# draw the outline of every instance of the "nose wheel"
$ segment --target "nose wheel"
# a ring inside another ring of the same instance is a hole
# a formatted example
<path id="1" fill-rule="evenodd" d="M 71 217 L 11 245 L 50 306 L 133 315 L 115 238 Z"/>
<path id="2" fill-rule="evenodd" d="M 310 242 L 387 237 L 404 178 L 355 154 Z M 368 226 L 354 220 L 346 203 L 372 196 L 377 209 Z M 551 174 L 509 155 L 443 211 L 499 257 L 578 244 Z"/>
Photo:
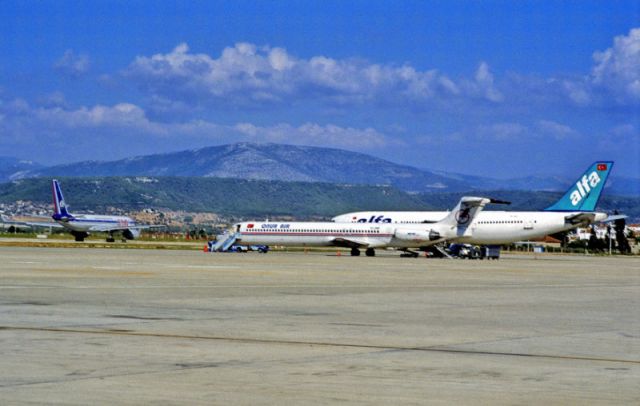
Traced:
<path id="1" fill-rule="evenodd" d="M 375 250 L 372 248 L 367 248 L 365 252 L 365 255 L 368 257 L 374 257 L 375 255 Z"/>

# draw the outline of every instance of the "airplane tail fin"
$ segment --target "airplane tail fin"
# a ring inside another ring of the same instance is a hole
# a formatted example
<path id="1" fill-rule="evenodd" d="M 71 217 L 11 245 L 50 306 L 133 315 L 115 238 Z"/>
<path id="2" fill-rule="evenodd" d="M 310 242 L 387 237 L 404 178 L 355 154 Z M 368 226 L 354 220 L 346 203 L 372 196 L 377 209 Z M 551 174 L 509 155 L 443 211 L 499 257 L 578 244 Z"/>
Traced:
<path id="1" fill-rule="evenodd" d="M 613 161 L 597 161 L 592 164 L 577 180 L 566 192 L 561 199 L 551 206 L 543 210 L 546 211 L 594 211 L 614 163 Z"/>
<path id="2" fill-rule="evenodd" d="M 461 199 L 454 209 L 443 219 L 438 223 L 457 228 L 457 235 L 462 236 L 466 234 L 469 226 L 473 221 L 475 217 L 486 205 L 486 204 L 494 202 L 493 200 L 488 198 L 464 196 Z"/>
<path id="3" fill-rule="evenodd" d="M 52 182 L 53 202 L 54 208 L 54 218 L 56 217 L 61 218 L 65 218 L 72 217 L 68 211 L 62 192 L 61 188 L 58 181 L 54 179 Z"/>

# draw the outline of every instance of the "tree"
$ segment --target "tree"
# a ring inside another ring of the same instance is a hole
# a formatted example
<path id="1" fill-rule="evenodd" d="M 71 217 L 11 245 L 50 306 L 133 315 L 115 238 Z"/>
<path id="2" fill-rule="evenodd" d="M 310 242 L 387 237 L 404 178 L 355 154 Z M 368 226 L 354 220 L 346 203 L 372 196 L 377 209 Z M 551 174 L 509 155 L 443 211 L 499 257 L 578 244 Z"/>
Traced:
<path id="1" fill-rule="evenodd" d="M 626 226 L 626 222 L 624 218 L 614 221 L 616 236 L 617 244 L 619 252 L 623 254 L 629 254 L 631 251 L 629 243 L 624 231 Z"/>
<path id="2" fill-rule="evenodd" d="M 595 228 L 592 224 L 591 229 L 591 234 L 588 243 L 588 249 L 592 252 L 602 252 L 604 248 L 605 245 L 603 241 L 597 238 L 595 230 Z"/>

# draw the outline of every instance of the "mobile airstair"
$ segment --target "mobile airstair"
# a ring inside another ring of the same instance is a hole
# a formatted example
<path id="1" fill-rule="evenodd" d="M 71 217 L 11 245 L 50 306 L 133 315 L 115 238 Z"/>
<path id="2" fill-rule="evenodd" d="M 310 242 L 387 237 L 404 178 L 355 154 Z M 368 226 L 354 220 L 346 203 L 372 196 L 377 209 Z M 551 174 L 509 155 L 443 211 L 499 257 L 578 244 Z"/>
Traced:
<path id="1" fill-rule="evenodd" d="M 225 233 L 217 236 L 216 241 L 209 241 L 209 252 L 224 252 L 228 250 L 237 240 L 239 236 L 239 233 Z"/>

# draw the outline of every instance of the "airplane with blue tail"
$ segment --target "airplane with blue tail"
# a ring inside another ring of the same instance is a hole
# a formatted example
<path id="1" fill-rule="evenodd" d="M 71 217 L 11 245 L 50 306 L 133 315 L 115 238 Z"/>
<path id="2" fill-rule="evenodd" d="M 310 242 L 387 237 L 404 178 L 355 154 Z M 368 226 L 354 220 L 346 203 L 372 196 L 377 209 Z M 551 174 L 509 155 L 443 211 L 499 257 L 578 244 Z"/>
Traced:
<path id="1" fill-rule="evenodd" d="M 606 182 L 614 163 L 610 161 L 598 161 L 590 165 L 587 169 L 556 203 L 541 211 L 481 211 L 469 225 L 470 233 L 455 240 L 456 242 L 483 245 L 498 245 L 541 238 L 550 235 L 598 222 L 612 221 L 625 216 L 609 216 L 605 213 L 595 211 Z M 450 214 L 446 211 L 364 211 L 348 213 L 336 216 L 332 220 L 337 223 L 396 223 L 411 224 L 436 223 Z"/>
<path id="2" fill-rule="evenodd" d="M 150 228 L 165 227 L 162 225 L 138 225 L 135 220 L 127 216 L 102 215 L 84 214 L 70 214 L 59 183 L 55 178 L 52 182 L 52 188 L 54 213 L 51 217 L 56 223 L 32 222 L 25 223 L 31 226 L 57 228 L 63 228 L 67 230 L 75 237 L 75 241 L 81 242 L 93 232 L 102 232 L 107 233 L 107 242 L 114 242 L 114 233 L 122 234 L 123 240 L 132 240 L 139 237 L 141 230 Z"/>

